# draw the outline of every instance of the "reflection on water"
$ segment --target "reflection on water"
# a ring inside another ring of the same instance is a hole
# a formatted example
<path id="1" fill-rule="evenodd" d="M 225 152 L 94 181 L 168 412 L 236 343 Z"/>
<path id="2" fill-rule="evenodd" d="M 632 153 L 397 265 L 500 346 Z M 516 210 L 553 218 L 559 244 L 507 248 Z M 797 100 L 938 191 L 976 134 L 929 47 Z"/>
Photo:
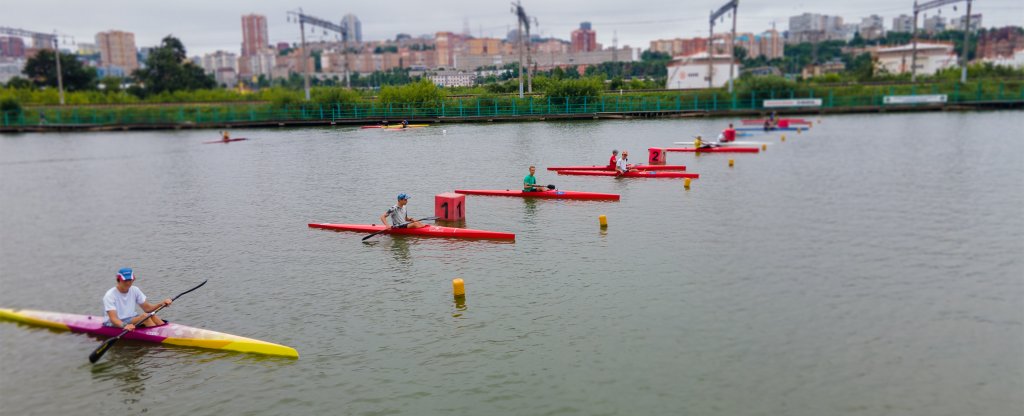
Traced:
<path id="1" fill-rule="evenodd" d="M 458 295 L 454 297 L 454 301 L 455 309 L 452 315 L 455 318 L 461 317 L 467 309 L 466 302 L 466 295 Z"/>
<path id="2" fill-rule="evenodd" d="M 391 236 L 390 251 L 395 259 L 398 263 L 407 266 L 411 266 L 412 260 L 410 253 L 410 247 L 409 238 L 402 236 Z"/>
<path id="3" fill-rule="evenodd" d="M 128 340 L 122 340 L 117 343 L 104 356 L 101 361 L 91 366 L 91 374 L 93 379 L 98 382 L 111 382 L 123 392 L 131 396 L 142 394 L 146 389 L 146 382 L 151 376 L 153 370 L 152 363 L 146 365 L 142 364 L 147 355 L 153 353 L 156 347 L 148 346 L 142 346 Z M 137 399 L 125 399 L 134 402 Z"/>
<path id="4" fill-rule="evenodd" d="M 536 198 L 522 198 L 523 202 L 523 209 L 524 215 L 523 220 L 531 224 L 535 223 L 535 219 L 537 214 L 537 206 L 538 202 Z"/>

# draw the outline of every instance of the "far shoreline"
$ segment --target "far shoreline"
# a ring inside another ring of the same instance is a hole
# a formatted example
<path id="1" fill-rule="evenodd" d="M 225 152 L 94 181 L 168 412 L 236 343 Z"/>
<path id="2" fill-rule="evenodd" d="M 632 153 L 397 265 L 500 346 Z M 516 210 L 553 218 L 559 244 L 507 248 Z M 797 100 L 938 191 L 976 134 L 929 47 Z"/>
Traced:
<path id="1" fill-rule="evenodd" d="M 416 124 L 443 124 L 588 120 L 652 119 L 677 118 L 727 118 L 739 116 L 752 116 L 765 117 L 774 111 L 779 116 L 813 116 L 839 114 L 924 112 L 951 111 L 961 112 L 970 111 L 990 111 L 1024 109 L 1024 100 L 998 100 L 959 103 L 854 106 L 815 108 L 738 109 L 730 110 L 673 110 L 571 113 L 560 114 L 492 115 L 481 116 L 443 117 L 415 116 L 304 119 L 253 120 L 197 122 L 189 121 L 174 123 L 115 123 L 109 124 L 71 123 L 52 123 L 0 126 L 0 133 L 100 131 L 172 130 L 193 129 L 301 127 L 328 126 L 353 127 L 376 124 L 385 119 L 392 123 L 397 123 L 404 119 Z"/>

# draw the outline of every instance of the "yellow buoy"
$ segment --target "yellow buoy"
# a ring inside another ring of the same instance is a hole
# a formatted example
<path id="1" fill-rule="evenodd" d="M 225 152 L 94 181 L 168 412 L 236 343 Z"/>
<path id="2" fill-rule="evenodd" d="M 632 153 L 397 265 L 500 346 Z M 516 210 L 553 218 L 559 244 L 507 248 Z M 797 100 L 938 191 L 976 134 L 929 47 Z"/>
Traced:
<path id="1" fill-rule="evenodd" d="M 784 142 L 786 140 L 786 136 L 783 134 L 781 137 L 781 141 Z"/>
<path id="2" fill-rule="evenodd" d="M 599 223 L 602 228 L 607 227 L 607 219 L 606 215 L 599 215 Z"/>
<path id="3" fill-rule="evenodd" d="M 455 278 L 452 282 L 453 288 L 453 293 L 455 297 L 465 296 L 465 292 L 464 283 L 463 279 L 459 278 Z"/>
<path id="4" fill-rule="evenodd" d="M 729 159 L 729 167 L 733 167 L 734 165 L 734 159 Z"/>
<path id="5" fill-rule="evenodd" d="M 689 189 L 690 189 L 691 182 L 691 178 L 685 178 L 684 183 L 684 188 L 688 190 Z"/>
<path id="6" fill-rule="evenodd" d="M 798 126 L 797 130 L 796 130 L 799 135 L 802 131 L 802 128 L 799 128 Z"/>
<path id="7" fill-rule="evenodd" d="M 762 144 L 762 151 L 766 151 L 767 149 L 767 144 Z"/>

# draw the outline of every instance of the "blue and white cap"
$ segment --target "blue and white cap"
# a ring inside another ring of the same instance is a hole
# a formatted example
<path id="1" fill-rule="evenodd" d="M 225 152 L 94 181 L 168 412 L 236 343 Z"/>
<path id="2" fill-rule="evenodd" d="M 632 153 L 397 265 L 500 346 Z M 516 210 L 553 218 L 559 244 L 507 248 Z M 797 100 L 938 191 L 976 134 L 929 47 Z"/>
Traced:
<path id="1" fill-rule="evenodd" d="M 117 281 L 132 281 L 136 278 L 134 278 L 133 270 L 130 268 L 123 268 L 118 271 L 117 276 Z"/>
<path id="2" fill-rule="evenodd" d="M 400 200 L 405 200 L 409 199 L 409 197 L 408 195 L 404 193 L 401 193 L 397 195 L 397 199 Z"/>

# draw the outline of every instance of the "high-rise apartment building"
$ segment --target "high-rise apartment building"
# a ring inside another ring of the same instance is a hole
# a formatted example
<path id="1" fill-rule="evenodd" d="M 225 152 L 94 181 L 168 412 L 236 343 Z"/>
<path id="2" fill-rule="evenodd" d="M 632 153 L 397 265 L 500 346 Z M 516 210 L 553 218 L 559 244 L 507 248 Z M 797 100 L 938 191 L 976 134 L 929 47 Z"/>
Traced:
<path id="1" fill-rule="evenodd" d="M 817 14 L 813 13 L 804 13 L 798 16 L 793 16 L 789 18 L 789 33 L 788 42 L 792 44 L 808 42 L 815 42 L 829 40 L 844 40 L 850 35 L 849 30 L 844 24 L 842 17 Z"/>
<path id="2" fill-rule="evenodd" d="M 863 39 L 868 40 L 872 40 L 881 38 L 885 36 L 884 21 L 882 17 L 877 15 L 871 15 L 871 16 L 863 18 L 858 28 L 858 32 Z"/>
<path id="3" fill-rule="evenodd" d="M 501 40 L 496 38 L 475 38 L 467 40 L 468 54 L 473 55 L 495 55 L 503 53 Z"/>
<path id="4" fill-rule="evenodd" d="M 735 45 L 743 48 L 747 51 L 747 58 L 765 57 L 767 59 L 775 59 L 784 57 L 784 43 L 781 35 L 776 29 L 771 29 L 760 34 L 744 33 L 738 33 L 735 41 Z M 718 51 L 716 46 L 716 53 L 728 52 L 726 51 Z M 722 37 L 728 40 L 728 35 Z"/>
<path id="5" fill-rule="evenodd" d="M 357 44 L 361 43 L 363 38 L 362 37 L 361 23 L 357 16 L 353 14 L 347 14 L 341 19 L 342 37 L 344 42 L 353 42 Z"/>
<path id="6" fill-rule="evenodd" d="M 649 49 L 653 52 L 658 52 L 665 53 L 672 57 L 679 56 L 690 56 L 707 50 L 707 38 L 696 37 L 687 39 L 662 39 L 651 41 Z"/>
<path id="7" fill-rule="evenodd" d="M 206 73 L 213 74 L 222 69 L 227 69 L 236 70 L 238 65 L 238 57 L 233 53 L 219 50 L 213 53 L 207 53 L 200 59 L 199 63 Z"/>
<path id="8" fill-rule="evenodd" d="M 970 18 L 970 25 L 969 30 L 972 32 L 977 32 L 982 26 L 982 14 L 973 14 Z M 949 29 L 954 30 L 963 30 L 965 23 L 966 16 L 962 16 L 962 17 L 951 19 Z"/>
<path id="9" fill-rule="evenodd" d="M 129 74 L 139 67 L 135 42 L 133 33 L 114 30 L 106 32 L 101 32 L 96 34 L 95 39 L 101 55 L 101 66 L 110 70 L 114 73 L 120 73 Z"/>
<path id="10" fill-rule="evenodd" d="M 243 36 L 243 40 L 241 52 L 243 56 L 255 55 L 267 49 L 269 44 L 266 17 L 262 15 L 253 14 L 243 15 L 241 19 Z"/>
<path id="11" fill-rule="evenodd" d="M 11 37 L 0 37 L 0 57 L 7 57 L 20 58 L 25 56 L 25 47 L 23 39 L 19 37 L 13 36 Z"/>
<path id="12" fill-rule="evenodd" d="M 930 17 L 925 18 L 923 22 L 923 30 L 927 33 L 932 34 L 942 32 L 947 29 L 947 23 L 946 19 L 939 15 L 935 15 Z"/>
<path id="13" fill-rule="evenodd" d="M 914 23 L 913 18 L 914 17 L 902 14 L 892 19 L 892 27 L 891 32 L 905 33 L 909 33 L 913 32 L 914 28 Z"/>
<path id="14" fill-rule="evenodd" d="M 596 41 L 596 32 L 591 29 L 591 22 L 582 22 L 579 27 L 580 28 L 571 32 L 571 52 L 592 52 L 600 49 Z"/>

